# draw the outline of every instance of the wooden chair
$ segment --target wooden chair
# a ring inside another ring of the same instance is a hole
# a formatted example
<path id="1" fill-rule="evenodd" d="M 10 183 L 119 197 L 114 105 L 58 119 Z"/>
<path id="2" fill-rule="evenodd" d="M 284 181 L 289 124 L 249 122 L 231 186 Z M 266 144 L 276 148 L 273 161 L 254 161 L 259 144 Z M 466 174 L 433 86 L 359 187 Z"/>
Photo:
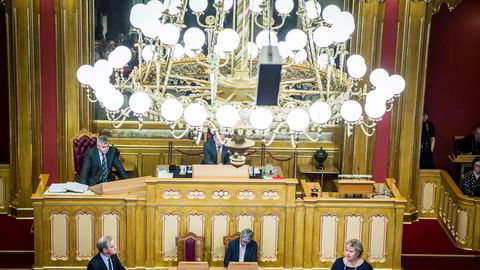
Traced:
<path id="1" fill-rule="evenodd" d="M 198 236 L 197 237 L 195 233 L 189 232 L 186 236 L 182 237 L 176 237 L 177 257 L 178 261 L 202 261 L 204 256 L 204 237 Z M 198 252 L 196 251 L 198 246 Z"/>
<path id="2" fill-rule="evenodd" d="M 226 254 L 228 246 L 230 242 L 231 241 L 237 239 L 241 238 L 240 237 L 240 233 L 238 232 L 237 232 L 236 233 L 230 236 L 227 236 L 229 235 L 223 237 L 223 239 L 225 250 L 225 254 Z"/>
<path id="3" fill-rule="evenodd" d="M 97 139 L 97 135 L 89 132 L 85 129 L 81 129 L 77 135 L 70 140 L 72 145 L 73 153 L 74 173 L 76 181 L 79 178 L 85 154 L 88 148 L 96 146 Z"/>

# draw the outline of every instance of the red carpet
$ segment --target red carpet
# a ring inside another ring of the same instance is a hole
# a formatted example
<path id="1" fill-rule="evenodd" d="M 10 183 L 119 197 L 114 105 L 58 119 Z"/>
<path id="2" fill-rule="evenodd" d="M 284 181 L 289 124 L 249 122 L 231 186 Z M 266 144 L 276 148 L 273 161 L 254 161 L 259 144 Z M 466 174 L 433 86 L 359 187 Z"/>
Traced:
<path id="1" fill-rule="evenodd" d="M 34 262 L 34 253 L 32 252 L 34 249 L 34 234 L 31 232 L 33 220 L 20 220 L 4 215 L 0 215 L 0 230 L 2 233 L 2 237 L 0 241 L 0 268 L 31 268 Z"/>
<path id="2" fill-rule="evenodd" d="M 437 220 L 420 220 L 412 224 L 404 224 L 402 251 L 403 254 L 430 254 L 439 255 L 443 254 L 452 255 L 480 255 L 480 252 L 474 252 L 458 248 L 453 244 Z"/>
<path id="3" fill-rule="evenodd" d="M 470 251 L 458 248 L 453 244 L 437 220 L 420 220 L 412 224 L 405 224 L 404 227 L 402 247 L 402 266 L 404 270 L 433 270 L 468 269 L 480 269 L 480 252 Z"/>

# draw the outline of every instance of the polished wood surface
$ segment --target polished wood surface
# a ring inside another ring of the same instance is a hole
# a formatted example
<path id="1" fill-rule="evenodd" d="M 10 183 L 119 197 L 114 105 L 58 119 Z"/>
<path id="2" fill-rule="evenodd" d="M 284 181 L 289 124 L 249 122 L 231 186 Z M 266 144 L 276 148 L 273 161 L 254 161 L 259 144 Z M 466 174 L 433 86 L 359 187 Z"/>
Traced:
<path id="1" fill-rule="evenodd" d="M 335 181 L 335 184 L 339 193 L 344 194 L 373 194 L 374 192 L 374 187 L 375 181 L 367 180 L 345 179 L 347 180 L 339 180 Z"/>
<path id="2" fill-rule="evenodd" d="M 192 165 L 192 174 L 193 178 L 236 178 L 245 179 L 249 178 L 248 166 L 243 166 L 238 168 L 231 165 L 215 164 L 216 165 L 202 164 L 198 164 L 196 165 Z"/>
<path id="3" fill-rule="evenodd" d="M 126 267 L 166 269 L 177 266 L 175 238 L 192 231 L 205 238 L 204 259 L 212 268 L 223 266 L 224 237 L 249 227 L 255 232 L 254 239 L 259 245 L 259 263 L 262 269 L 293 269 L 330 268 L 334 259 L 342 255 L 345 242 L 352 237 L 363 239 L 365 251 L 364 256 L 375 268 L 396 269 L 395 262 L 402 255 L 393 248 L 401 244 L 405 200 L 398 191 L 392 179 L 386 179 L 386 185 L 393 193 L 393 198 L 375 199 L 342 198 L 338 193 L 325 194 L 329 196 L 296 198 L 298 180 L 292 179 L 282 179 L 270 180 L 218 178 L 204 179 L 162 179 L 144 176 L 145 193 L 141 195 L 129 192 L 127 187 L 134 179 L 102 184 L 105 192 L 109 186 L 125 184 L 125 188 L 112 187 L 109 195 L 87 195 L 69 194 L 55 195 L 43 194 L 47 180 L 43 179 L 37 191 L 32 197 L 35 215 L 35 268 L 42 269 L 56 268 L 75 269 L 86 265 L 90 257 L 96 254 L 94 243 L 100 236 L 108 232 L 117 240 L 119 257 Z"/>
<path id="4" fill-rule="evenodd" d="M 194 262 L 180 261 L 177 268 L 175 269 L 180 270 L 209 270 L 210 268 L 208 264 L 208 262 Z"/>
<path id="5" fill-rule="evenodd" d="M 299 171 L 312 181 L 319 181 L 321 186 L 323 190 L 333 191 L 331 183 L 329 183 L 328 188 L 324 183 L 324 179 L 325 175 L 328 175 L 327 178 L 332 181 L 332 178 L 336 178 L 335 176 L 339 174 L 339 170 L 336 166 L 332 165 L 327 165 L 322 168 L 318 169 L 313 165 L 299 165 L 298 167 Z"/>

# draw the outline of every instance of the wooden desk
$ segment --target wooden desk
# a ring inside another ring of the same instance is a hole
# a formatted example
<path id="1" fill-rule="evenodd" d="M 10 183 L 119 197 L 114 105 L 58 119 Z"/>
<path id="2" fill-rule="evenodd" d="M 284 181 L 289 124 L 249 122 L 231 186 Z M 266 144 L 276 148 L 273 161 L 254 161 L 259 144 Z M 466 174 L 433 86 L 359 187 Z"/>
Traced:
<path id="1" fill-rule="evenodd" d="M 322 191 L 326 191 L 328 189 L 325 188 L 323 179 L 324 179 L 323 175 L 338 175 L 339 173 L 339 169 L 333 165 L 328 165 L 326 166 L 322 169 L 318 169 L 313 165 L 299 165 L 298 168 L 301 173 L 305 174 L 307 178 L 311 181 L 319 181 L 322 189 Z"/>

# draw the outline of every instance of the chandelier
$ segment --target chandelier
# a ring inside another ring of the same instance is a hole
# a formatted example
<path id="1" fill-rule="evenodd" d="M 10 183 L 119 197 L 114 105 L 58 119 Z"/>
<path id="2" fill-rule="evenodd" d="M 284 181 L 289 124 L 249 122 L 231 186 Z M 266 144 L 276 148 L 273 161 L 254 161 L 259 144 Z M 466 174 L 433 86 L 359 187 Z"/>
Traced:
<path id="1" fill-rule="evenodd" d="M 174 138 L 184 138 L 189 131 L 195 131 L 198 144 L 202 134 L 209 129 L 213 132 L 228 135 L 238 134 L 248 137 L 260 137 L 268 147 L 279 134 L 290 136 L 293 148 L 301 134 L 312 141 L 319 141 L 322 129 L 331 125 L 344 124 L 350 137 L 354 126 L 359 126 L 368 137 L 374 134 L 376 124 L 393 105 L 394 99 L 400 95 L 405 87 L 405 80 L 399 75 L 390 75 L 384 69 L 376 68 L 368 76 L 370 84 L 365 78 L 367 67 L 362 56 L 355 54 L 349 55 L 347 43 L 355 29 L 354 17 L 333 4 L 322 8 L 318 1 L 298 0 L 296 11 L 293 0 L 214 0 L 210 8 L 215 13 L 207 14 L 208 0 L 151 0 L 146 4 L 136 4 L 131 8 L 130 21 L 138 36 L 135 48 L 138 53 L 138 65 L 128 74 L 124 74 L 124 67 L 131 60 L 132 51 L 124 46 L 118 46 L 104 59 L 98 61 L 93 65 L 82 65 L 77 72 L 77 77 L 91 102 L 97 102 L 106 112 L 107 117 L 115 128 L 119 128 L 127 118 L 134 116 L 138 121 L 140 130 L 144 120 L 156 121 L 168 125 Z M 257 89 L 259 75 L 258 66 L 263 64 L 262 56 L 279 54 L 281 73 L 277 104 L 273 106 L 259 106 L 256 102 L 263 89 Z M 296 15 L 298 28 L 284 29 L 286 18 Z M 185 15 L 190 12 L 199 27 L 186 27 Z M 279 41 L 278 32 L 287 30 L 285 40 Z M 230 28 L 225 28 L 226 18 L 234 17 Z M 124 96 L 129 96 L 127 105 Z M 179 39 L 183 30 L 183 40 Z"/>

